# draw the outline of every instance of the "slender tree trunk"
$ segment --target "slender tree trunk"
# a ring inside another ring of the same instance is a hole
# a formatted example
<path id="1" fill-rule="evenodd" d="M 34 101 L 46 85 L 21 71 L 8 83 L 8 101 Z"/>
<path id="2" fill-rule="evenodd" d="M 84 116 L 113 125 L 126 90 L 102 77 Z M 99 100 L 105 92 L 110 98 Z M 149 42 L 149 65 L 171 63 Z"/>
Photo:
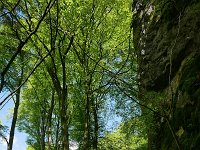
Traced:
<path id="1" fill-rule="evenodd" d="M 12 150 L 14 137 L 15 131 L 16 122 L 17 120 L 18 110 L 20 102 L 20 90 L 22 89 L 18 89 L 16 93 L 16 100 L 14 110 L 12 122 L 10 132 L 8 145 L 7 150 Z"/>
<path id="2" fill-rule="evenodd" d="M 10 132 L 8 144 L 7 150 L 12 150 L 14 137 L 16 124 L 17 120 L 18 113 L 18 109 L 20 104 L 20 98 L 21 88 L 19 88 L 16 92 L 16 97 L 14 109 L 12 121 Z M 24 67 L 24 66 L 25 65 L 21 64 L 22 65 L 21 68 L 21 72 L 20 76 L 18 80 L 18 85 L 16 86 L 20 87 L 23 79 Z M 23 63 L 24 59 L 24 53 L 22 50 L 20 53 L 21 63 Z"/>
<path id="3" fill-rule="evenodd" d="M 51 103 L 49 111 L 48 120 L 48 150 L 51 150 L 51 144 L 52 146 L 51 137 L 51 131 L 52 121 L 52 117 L 54 106 L 54 100 L 55 102 L 54 97 L 55 92 L 56 91 L 52 90 L 52 96 Z"/>
<path id="4" fill-rule="evenodd" d="M 51 126 L 48 126 L 48 150 L 51 150 Z"/>
<path id="5" fill-rule="evenodd" d="M 89 107 L 90 109 L 89 104 L 89 97 L 86 98 L 85 107 L 85 116 L 84 131 L 84 139 L 83 150 L 89 150 L 89 138 L 90 140 L 89 134 L 90 136 L 89 127 L 89 119 L 90 121 L 89 117 L 90 119 L 89 114 Z"/>
<path id="6" fill-rule="evenodd" d="M 89 63 L 87 55 L 88 53 L 86 46 L 86 41 L 84 42 L 83 57 L 83 62 L 84 76 L 85 76 L 84 78 L 85 82 L 84 80 L 85 95 L 84 100 L 85 98 L 85 112 L 84 129 L 84 133 L 83 146 L 83 150 L 89 150 L 90 148 L 90 97 L 91 99 L 90 94 L 91 94 L 90 92 L 91 80 L 89 68 Z M 87 35 L 86 38 L 87 40 Z"/>
<path id="7" fill-rule="evenodd" d="M 45 150 L 45 135 L 46 131 L 45 126 L 45 113 L 43 109 L 41 116 L 41 120 L 40 124 L 41 122 L 40 129 L 40 142 L 41 150 Z"/>
<path id="8" fill-rule="evenodd" d="M 68 124 L 67 109 L 66 99 L 67 95 L 67 89 L 63 88 L 62 92 L 61 103 L 61 113 L 60 111 L 61 115 L 60 113 L 61 117 L 61 134 L 62 140 L 61 138 L 62 142 L 62 150 L 69 150 L 69 137 L 68 128 Z"/>
<path id="9" fill-rule="evenodd" d="M 35 142 L 40 144 L 34 145 L 34 143 L 33 143 L 30 145 L 36 149 L 41 150 L 41 137 L 39 136 L 40 134 L 40 126 L 37 127 L 37 131 L 36 131 L 38 136 L 36 137 L 36 141 L 38 142 Z"/>
<path id="10" fill-rule="evenodd" d="M 56 136 L 55 143 L 55 150 L 59 150 L 60 149 L 59 144 L 59 140 L 60 142 L 59 138 L 60 138 L 59 134 L 60 126 L 60 120 L 58 116 L 57 117 L 57 121 L 58 121 L 56 125 L 56 134 L 55 138 Z"/>
<path id="11" fill-rule="evenodd" d="M 93 100 L 93 109 L 94 123 L 94 134 L 93 149 L 96 150 L 97 150 L 98 142 L 98 114 L 97 116 L 98 112 L 97 114 L 98 109 L 96 104 Z"/>
<path id="12" fill-rule="evenodd" d="M 62 144 L 62 149 L 65 150 L 69 150 L 69 135 L 68 131 L 69 127 L 68 123 L 69 123 L 67 111 L 68 107 L 67 100 L 68 95 L 68 91 L 66 81 L 66 76 L 65 59 L 65 55 L 62 56 L 61 51 L 60 52 L 60 56 L 62 65 L 62 69 L 63 83 L 62 82 L 63 87 L 61 91 L 62 91 L 61 96 L 61 109 L 60 107 L 61 111 L 61 128 Z"/>
<path id="13" fill-rule="evenodd" d="M 60 119 L 61 127 L 61 144 L 62 150 L 69 150 L 69 135 L 68 130 L 69 126 L 68 124 L 67 107 L 67 90 L 66 79 L 65 70 L 65 66 L 63 63 L 63 88 L 62 88 L 59 80 L 57 75 L 55 71 L 56 70 L 52 68 L 48 68 L 49 75 L 51 76 L 53 83 L 59 99 Z"/>
<path id="14" fill-rule="evenodd" d="M 84 136 L 83 149 L 85 150 L 89 150 L 90 148 L 90 93 L 91 95 L 90 90 L 90 77 L 88 73 L 89 72 L 87 67 L 86 67 L 85 72 L 86 70 L 85 75 L 86 73 L 85 86 L 85 96 L 86 94 L 85 99 L 85 114 L 84 129 Z M 87 66 L 87 64 L 85 65 L 86 66 Z"/>

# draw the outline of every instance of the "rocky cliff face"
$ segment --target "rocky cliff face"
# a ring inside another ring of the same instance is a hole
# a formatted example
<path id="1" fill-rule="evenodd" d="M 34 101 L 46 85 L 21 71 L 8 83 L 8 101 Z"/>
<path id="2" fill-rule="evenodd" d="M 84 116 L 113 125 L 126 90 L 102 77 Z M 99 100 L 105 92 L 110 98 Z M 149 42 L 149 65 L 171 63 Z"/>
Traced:
<path id="1" fill-rule="evenodd" d="M 176 0 L 162 1 L 158 0 L 153 3 L 139 3 L 135 5 L 135 16 L 132 18 L 140 21 L 133 21 L 134 41 L 138 53 L 140 91 L 143 95 L 147 95 L 148 93 L 153 91 L 161 94 L 163 98 L 158 104 L 161 109 L 157 110 L 160 115 L 154 115 L 154 120 L 156 124 L 149 133 L 149 149 L 168 150 L 173 149 L 190 150 L 188 149 L 196 150 L 200 149 L 200 2 L 197 0 Z M 146 104 L 152 103 L 152 100 L 146 100 Z M 143 5 L 143 11 L 140 9 Z M 153 101 L 157 101 L 156 97 Z"/>

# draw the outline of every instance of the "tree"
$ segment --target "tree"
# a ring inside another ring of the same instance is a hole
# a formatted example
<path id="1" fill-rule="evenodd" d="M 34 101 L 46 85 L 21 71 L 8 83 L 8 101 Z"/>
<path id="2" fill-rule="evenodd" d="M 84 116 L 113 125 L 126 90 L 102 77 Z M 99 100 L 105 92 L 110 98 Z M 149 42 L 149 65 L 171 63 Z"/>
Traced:
<path id="1" fill-rule="evenodd" d="M 34 26 L 33 24 L 34 23 L 30 20 L 35 17 L 30 16 L 27 3 L 19 3 L 22 1 L 18 0 L 17 4 L 15 4 L 12 0 L 10 3 L 5 2 L 1 2 L 3 10 L 3 15 L 1 16 L 5 16 L 5 23 L 8 21 L 9 26 L 13 32 L 11 33 L 16 37 L 17 41 L 18 39 L 17 44 L 18 42 L 17 47 L 15 47 L 16 50 L 4 68 L 1 72 L 1 80 L 0 93 L 3 89 L 3 87 L 5 83 L 5 76 L 7 73 L 12 64 L 18 55 L 22 50 L 23 48 L 31 38 L 38 30 L 41 24 L 49 11 L 54 4 L 56 0 L 53 0 L 48 3 L 47 4 L 38 22 L 37 21 Z M 27 16 L 28 20 L 23 20 L 23 18 L 26 18 Z M 1 104 L 2 105 L 4 101 L 2 101 Z M 24 16 L 22 15 L 20 14 L 24 14 Z M 36 4 L 38 3 L 37 1 Z"/>
<path id="2" fill-rule="evenodd" d="M 33 148 L 38 149 L 45 149 L 45 147 L 59 149 L 58 141 L 59 141 L 60 136 L 58 136 L 60 127 L 60 121 L 58 115 L 58 111 L 56 108 L 58 107 L 58 103 L 57 98 L 55 94 L 55 90 L 52 85 L 50 77 L 46 76 L 49 75 L 43 70 L 40 71 L 42 72 L 38 72 L 32 76 L 27 84 L 26 89 L 25 87 L 22 94 L 23 96 L 23 100 L 20 109 L 18 124 L 18 128 L 22 131 L 24 131 L 29 134 L 29 137 L 27 141 Z M 50 88 L 45 88 L 45 87 L 49 87 Z"/>
<path id="3" fill-rule="evenodd" d="M 18 110 L 20 103 L 21 88 L 19 88 L 16 92 L 15 104 L 14 109 L 12 122 L 10 132 L 8 146 L 8 148 L 6 149 L 11 150 L 12 150 L 14 136 L 16 123 L 17 122 Z M 24 73 L 24 59 L 25 55 L 23 51 L 20 54 L 20 65 L 19 63 L 20 68 L 19 71 L 14 72 L 20 75 L 16 78 L 18 79 L 14 79 L 17 81 L 16 87 L 20 87 L 21 84 L 23 79 Z"/>
<path id="4" fill-rule="evenodd" d="M 8 145 L 8 139 L 6 137 L 6 133 L 8 129 L 8 127 L 7 126 L 3 126 L 0 122 L 0 140 L 2 140 L 6 142 Z"/>
<path id="5" fill-rule="evenodd" d="M 138 130 L 138 126 L 140 128 L 142 128 L 137 125 L 142 125 L 140 121 L 139 119 L 138 121 L 138 117 L 137 117 L 132 120 L 126 121 L 128 122 L 123 122 L 120 126 L 111 133 L 104 134 L 106 135 L 100 139 L 99 149 L 102 150 L 107 150 L 111 149 L 116 150 L 122 149 L 123 150 L 143 150 L 147 149 L 147 141 L 145 137 L 142 132 Z M 133 127 L 133 122 L 135 123 Z M 127 132 L 127 131 L 131 131 L 132 132 Z M 132 126 L 132 127 L 130 126 L 131 124 Z"/>
<path id="6" fill-rule="evenodd" d="M 9 29 L 12 34 L 15 30 L 14 35 L 16 41 L 14 47 L 19 47 L 21 42 L 21 47 L 17 49 L 17 53 L 7 55 L 3 61 L 7 63 L 2 72 L 2 87 L 5 87 L 4 76 L 8 78 L 8 73 L 19 67 L 14 65 L 19 58 L 19 53 L 23 51 L 27 54 L 27 70 L 23 79 L 16 89 L 21 89 L 22 101 L 20 108 L 19 119 L 18 123 L 19 129 L 24 131 L 29 134 L 28 144 L 37 149 L 51 148 L 68 150 L 70 141 L 74 141 L 79 143 L 79 148 L 87 150 L 92 149 L 98 149 L 99 142 L 99 138 L 106 133 L 105 128 L 103 128 L 105 119 L 102 115 L 107 108 L 108 103 L 115 103 L 119 105 L 125 102 L 124 109 L 130 100 L 122 91 L 124 91 L 129 94 L 136 94 L 130 91 L 137 88 L 130 88 L 136 76 L 132 75 L 136 66 L 133 59 L 132 50 L 131 33 L 129 28 L 131 19 L 130 1 L 121 0 L 103 1 L 90 0 L 84 1 L 79 0 L 77 1 L 53 0 L 47 1 L 43 0 L 31 2 L 27 0 L 23 1 L 19 1 L 16 5 L 16 11 L 9 12 L 16 21 L 16 26 L 12 25 Z M 5 4 L 10 10 L 15 9 L 15 7 L 11 8 Z M 2 100 L 1 105 L 6 102 Z M 16 92 L 14 88 L 11 92 Z M 120 108 L 123 113 L 123 107 Z M 5 16 L 8 16 L 6 12 Z"/>

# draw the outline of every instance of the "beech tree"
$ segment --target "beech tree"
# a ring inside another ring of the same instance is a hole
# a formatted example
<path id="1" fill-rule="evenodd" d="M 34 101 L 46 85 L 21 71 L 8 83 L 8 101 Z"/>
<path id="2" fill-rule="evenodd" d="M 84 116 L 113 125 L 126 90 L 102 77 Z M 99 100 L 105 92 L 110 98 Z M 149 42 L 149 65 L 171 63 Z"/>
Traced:
<path id="1" fill-rule="evenodd" d="M 67 1 L 63 0 L 40 0 L 36 1 L 20 0 L 17 3 L 13 1 L 2 2 L 1 17 L 6 22 L 1 24 L 1 31 L 10 35 L 5 38 L 15 39 L 15 44 L 8 49 L 13 49 L 12 53 L 1 54 L 3 66 L 1 73 L 1 86 L 0 91 L 7 88 L 7 82 L 11 80 L 12 75 L 12 71 L 20 67 L 14 65 L 20 58 L 20 53 L 25 52 L 23 63 L 26 71 L 19 75 L 21 77 L 17 85 L 5 99 L 0 102 L 2 106 L 12 94 L 21 95 L 21 102 L 16 98 L 16 108 L 12 119 L 16 121 L 18 116 L 18 129 L 29 134 L 27 142 L 32 148 L 44 150 L 45 149 L 58 149 L 69 150 L 70 143 L 74 142 L 78 144 L 79 148 L 84 150 L 93 149 L 98 149 L 100 136 L 106 136 L 106 133 L 104 112 L 108 112 L 107 107 L 108 103 L 115 103 L 119 105 L 123 103 L 127 104 L 130 100 L 124 92 L 128 94 L 134 94 L 129 91 L 137 87 L 130 88 L 136 77 L 134 73 L 136 66 L 133 54 L 132 36 L 130 28 L 131 20 L 131 2 L 124 0 L 99 1 L 93 0 L 82 1 L 82 0 L 75 1 L 71 0 Z M 0 41 L 5 43 L 3 47 L 7 45 L 2 36 Z M 121 111 L 127 106 L 121 107 Z M 11 132 L 11 138 L 15 134 Z M 8 145 L 13 145 L 10 141 Z M 5 24 L 9 21 L 9 25 Z M 18 114 L 18 106 L 20 110 Z M 15 84 L 11 83 L 12 87 Z"/>

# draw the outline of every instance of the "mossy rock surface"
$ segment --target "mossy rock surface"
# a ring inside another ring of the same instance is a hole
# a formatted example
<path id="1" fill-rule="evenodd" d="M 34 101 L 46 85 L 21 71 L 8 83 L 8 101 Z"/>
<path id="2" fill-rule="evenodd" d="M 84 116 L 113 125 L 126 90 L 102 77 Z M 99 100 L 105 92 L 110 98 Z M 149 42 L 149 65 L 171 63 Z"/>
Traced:
<path id="1" fill-rule="evenodd" d="M 167 110 L 165 111 L 171 113 L 169 119 L 171 125 L 182 150 L 200 150 L 200 1 L 196 0 L 179 0 L 175 1 L 170 1 L 163 9 L 160 14 L 160 19 L 152 21 L 147 30 L 146 47 L 144 48 L 145 54 L 141 56 L 139 66 L 142 71 L 141 76 L 141 87 L 147 91 L 155 91 L 161 93 L 166 97 L 170 97 L 166 89 L 170 89 L 169 82 L 173 87 L 173 103 L 172 101 L 173 108 L 171 112 Z M 155 145 L 157 140 L 157 150 L 177 150 L 178 148 L 172 133 L 169 128 L 166 121 L 162 122 L 158 120 L 159 126 L 151 131 L 155 134 L 151 134 L 152 142 L 150 149 L 156 149 L 152 146 Z M 166 103 L 170 103 L 172 100 L 168 99 Z M 174 84 L 171 84 L 174 78 Z"/>
<path id="2" fill-rule="evenodd" d="M 189 55 L 194 52 L 198 52 L 200 43 L 200 27 L 199 29 L 200 23 L 200 3 L 196 3 L 195 1 L 192 3 L 188 3 L 192 5 L 187 6 L 189 7 L 184 6 L 183 12 L 178 12 L 178 15 L 174 15 L 171 10 L 171 8 L 167 9 L 163 12 L 165 15 L 169 15 L 174 19 L 167 19 L 161 15 L 160 19 L 156 22 L 152 21 L 152 24 L 148 28 L 147 32 L 146 45 L 144 49 L 145 54 L 141 56 L 141 60 L 140 67 L 143 73 L 141 73 L 142 83 L 144 87 L 148 90 L 153 90 L 157 91 L 165 89 L 168 85 L 169 81 L 168 80 L 170 74 L 172 79 L 176 74 L 181 65 L 182 61 Z M 165 13 L 165 11 L 170 11 L 170 14 Z M 171 68 L 171 73 L 169 73 Z"/>

